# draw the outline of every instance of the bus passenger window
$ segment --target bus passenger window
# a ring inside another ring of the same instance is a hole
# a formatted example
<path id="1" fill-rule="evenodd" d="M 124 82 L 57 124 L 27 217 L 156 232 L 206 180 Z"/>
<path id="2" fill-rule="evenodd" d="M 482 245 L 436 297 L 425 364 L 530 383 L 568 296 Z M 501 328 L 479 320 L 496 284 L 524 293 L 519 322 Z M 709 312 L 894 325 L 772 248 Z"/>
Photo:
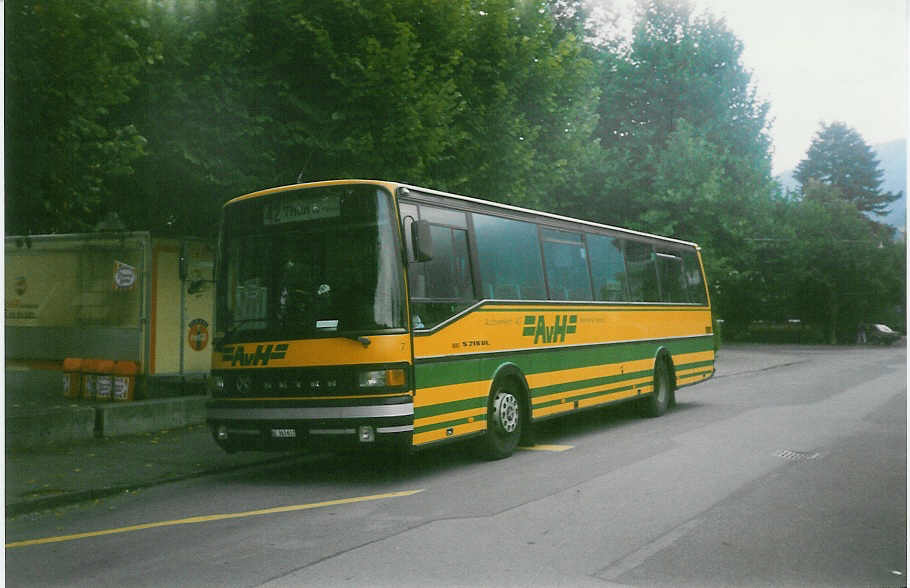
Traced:
<path id="1" fill-rule="evenodd" d="M 686 303 L 689 301 L 683 274 L 683 259 L 677 255 L 675 251 L 662 251 L 657 253 L 658 268 L 660 273 L 661 296 L 661 300 L 665 302 Z"/>
<path id="2" fill-rule="evenodd" d="M 564 231 L 548 229 L 542 229 L 541 234 L 543 238 L 546 276 L 549 289 L 549 300 L 592 300 L 590 277 L 587 264 L 586 251 L 580 234 Z"/>
<path id="3" fill-rule="evenodd" d="M 455 299 L 473 299 L 473 285 L 471 277 L 466 231 L 437 225 L 431 225 L 431 233 L 434 245 L 434 255 L 432 260 L 422 263 L 426 284 L 424 296 L 430 298 Z"/>
<path id="4" fill-rule="evenodd" d="M 595 301 L 628 301 L 628 283 L 623 248 L 623 241 L 612 236 L 586 234 L 594 286 Z"/>
<path id="5" fill-rule="evenodd" d="M 468 243 L 466 216 L 464 212 L 420 205 L 418 218 L 429 221 L 433 247 L 433 259 L 422 262 L 409 262 L 408 267 L 408 277 L 411 301 L 412 326 L 416 329 L 431 328 L 454 316 L 472 304 L 474 299 L 474 289 Z M 417 220 L 417 206 L 402 203 L 401 207 L 405 229 L 409 223 L 406 214 Z M 410 240 L 409 230 L 404 230 L 405 239 Z"/>
<path id="6" fill-rule="evenodd" d="M 708 303 L 705 286 L 702 276 L 702 273 L 697 254 L 694 250 L 689 250 L 682 254 L 685 277 L 685 283 L 690 302 L 704 305 Z"/>
<path id="7" fill-rule="evenodd" d="M 654 251 L 650 244 L 636 241 L 628 241 L 626 245 L 626 261 L 628 269 L 631 300 L 635 302 L 660 302 L 660 297 Z"/>
<path id="8" fill-rule="evenodd" d="M 475 234 L 482 284 L 482 296 L 487 298 L 533 300 L 542 299 L 545 291 L 537 225 L 530 223 L 475 213 L 473 217 Z"/>

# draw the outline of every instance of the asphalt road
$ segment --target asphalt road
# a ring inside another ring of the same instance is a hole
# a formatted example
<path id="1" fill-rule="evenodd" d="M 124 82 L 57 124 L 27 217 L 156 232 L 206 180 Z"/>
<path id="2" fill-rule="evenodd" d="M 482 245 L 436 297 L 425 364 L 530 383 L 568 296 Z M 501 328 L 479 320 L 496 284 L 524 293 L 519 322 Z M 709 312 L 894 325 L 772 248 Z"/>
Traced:
<path id="1" fill-rule="evenodd" d="M 134 494 L 6 520 L 6 581 L 9 586 L 263 586 L 901 586 L 907 584 L 906 352 L 904 348 L 787 348 L 787 360 L 772 368 L 750 367 L 748 353 L 722 351 L 714 380 L 678 391 L 678 407 L 659 419 L 641 419 L 628 405 L 544 423 L 538 430 L 538 446 L 497 462 L 478 461 L 460 444 L 418 454 L 406 468 L 395 468 L 372 456 L 302 457 L 294 462 L 156 487 Z M 723 353 L 737 360 L 732 370 Z"/>

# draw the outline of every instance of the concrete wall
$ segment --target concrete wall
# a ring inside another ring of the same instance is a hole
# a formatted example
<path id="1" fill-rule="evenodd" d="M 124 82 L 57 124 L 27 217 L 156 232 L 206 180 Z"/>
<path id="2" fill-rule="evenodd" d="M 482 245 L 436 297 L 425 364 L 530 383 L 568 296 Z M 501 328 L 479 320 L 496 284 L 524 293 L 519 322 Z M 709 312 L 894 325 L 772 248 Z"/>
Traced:
<path id="1" fill-rule="evenodd" d="M 204 422 L 206 396 L 191 396 L 169 399 L 158 399 L 129 403 L 118 403 L 97 406 L 97 436 L 109 437 L 183 427 Z"/>
<path id="2" fill-rule="evenodd" d="M 5 422 L 5 438 L 7 448 L 24 448 L 91 439 L 95 436 L 96 412 L 91 406 L 83 407 L 56 407 L 34 412 L 27 412 L 7 415 Z"/>
<path id="3" fill-rule="evenodd" d="M 204 422 L 207 397 L 197 393 L 205 390 L 201 384 L 192 388 L 197 395 L 119 403 L 97 403 L 63 397 L 62 372 L 54 370 L 6 369 L 5 374 L 5 427 L 7 447 L 17 449 L 76 442 L 102 436 L 111 437 L 183 427 Z M 184 394 L 190 390 L 184 385 L 178 390 Z"/>

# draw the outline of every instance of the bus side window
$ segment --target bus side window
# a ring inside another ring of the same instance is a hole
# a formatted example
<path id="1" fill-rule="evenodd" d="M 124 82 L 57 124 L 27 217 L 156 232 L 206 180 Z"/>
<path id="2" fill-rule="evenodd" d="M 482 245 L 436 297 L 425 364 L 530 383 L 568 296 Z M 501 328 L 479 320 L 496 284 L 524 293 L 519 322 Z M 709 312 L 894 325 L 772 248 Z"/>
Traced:
<path id="1" fill-rule="evenodd" d="M 550 300 L 592 300 L 590 274 L 588 268 L 586 250 L 581 234 L 565 231 L 542 228 L 541 233 L 543 241 L 546 274 Z"/>
<path id="2" fill-rule="evenodd" d="M 623 241 L 615 237 L 600 235 L 586 234 L 594 286 L 595 301 L 629 301 L 626 267 L 623 249 Z"/>
<path id="3" fill-rule="evenodd" d="M 473 220 L 479 267 L 482 284 L 481 290 L 485 297 L 504 299 L 538 300 L 543 298 L 545 290 L 537 224 L 474 213 Z"/>
<path id="4" fill-rule="evenodd" d="M 660 296 L 654 250 L 652 244 L 629 240 L 625 247 L 631 297 L 631 301 L 638 302 L 660 302 Z"/>
<path id="5" fill-rule="evenodd" d="M 661 299 L 664 302 L 685 303 L 689 302 L 688 292 L 686 287 L 683 270 L 683 261 L 676 251 L 668 250 L 664 250 L 657 253 L 658 269 L 660 273 Z"/>
<path id="6" fill-rule="evenodd" d="M 702 273 L 697 254 L 694 250 L 688 250 L 682 253 L 685 284 L 688 294 L 690 302 L 704 305 L 708 302 Z"/>
<path id="7" fill-rule="evenodd" d="M 473 286 L 471 275 L 466 230 L 430 224 L 430 228 L 434 245 L 434 256 L 432 260 L 423 263 L 424 273 L 426 277 L 426 289 L 424 295 L 429 298 L 456 299 L 471 299 L 473 295 Z"/>
<path id="8" fill-rule="evenodd" d="M 418 220 L 428 221 L 434 249 L 432 259 L 421 262 L 414 261 L 413 255 L 409 255 L 408 274 L 412 314 L 412 323 L 416 329 L 430 328 L 444 321 L 471 305 L 474 298 L 474 291 L 468 242 L 466 212 L 422 205 L 416 206 L 401 202 L 403 234 L 409 251 L 413 251 L 409 224 Z"/>

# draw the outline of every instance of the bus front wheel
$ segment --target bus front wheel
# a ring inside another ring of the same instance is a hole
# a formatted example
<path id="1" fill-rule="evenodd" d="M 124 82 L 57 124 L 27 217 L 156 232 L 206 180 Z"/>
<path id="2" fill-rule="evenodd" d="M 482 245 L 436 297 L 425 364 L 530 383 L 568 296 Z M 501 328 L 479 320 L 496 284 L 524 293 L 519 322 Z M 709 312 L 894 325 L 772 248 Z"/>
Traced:
<path id="1" fill-rule="evenodd" d="M 510 456 L 519 442 L 524 424 L 523 421 L 522 398 L 517 385 L 510 379 L 495 380 L 489 399 L 487 415 L 487 431 L 483 438 L 483 456 L 492 460 L 504 458 Z"/>

